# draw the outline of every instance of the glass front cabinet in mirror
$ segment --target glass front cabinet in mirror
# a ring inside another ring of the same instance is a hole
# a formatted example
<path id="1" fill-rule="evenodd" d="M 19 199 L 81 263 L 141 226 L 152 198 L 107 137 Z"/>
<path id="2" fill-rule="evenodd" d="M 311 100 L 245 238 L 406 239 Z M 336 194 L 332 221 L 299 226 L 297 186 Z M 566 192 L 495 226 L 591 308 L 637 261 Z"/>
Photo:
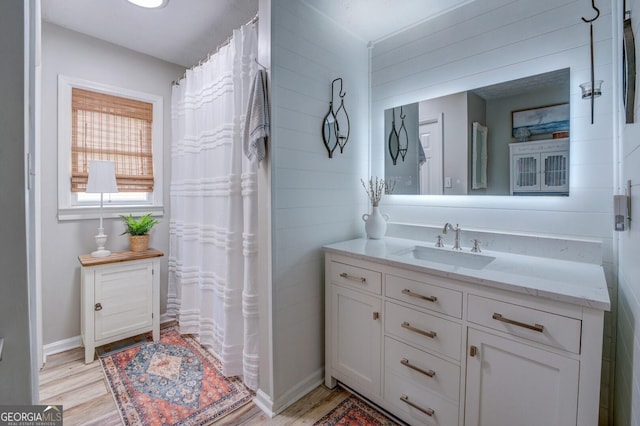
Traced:
<path id="1" fill-rule="evenodd" d="M 567 68 L 387 109 L 384 115 L 385 178 L 396 181 L 394 194 L 437 195 L 504 195 L 521 196 L 544 195 L 569 196 L 569 152 L 570 72 Z"/>

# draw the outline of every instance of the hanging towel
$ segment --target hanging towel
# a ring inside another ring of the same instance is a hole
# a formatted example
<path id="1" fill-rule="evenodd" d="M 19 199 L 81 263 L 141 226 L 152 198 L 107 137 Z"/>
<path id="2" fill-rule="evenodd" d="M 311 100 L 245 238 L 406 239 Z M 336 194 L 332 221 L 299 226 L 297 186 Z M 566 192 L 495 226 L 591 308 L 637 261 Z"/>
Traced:
<path id="1" fill-rule="evenodd" d="M 245 124 L 243 142 L 244 153 L 249 160 L 255 159 L 259 162 L 265 157 L 267 140 L 270 133 L 269 110 L 266 85 L 266 72 L 262 69 L 258 69 L 254 78 L 249 94 L 248 108 L 245 120 Z"/>

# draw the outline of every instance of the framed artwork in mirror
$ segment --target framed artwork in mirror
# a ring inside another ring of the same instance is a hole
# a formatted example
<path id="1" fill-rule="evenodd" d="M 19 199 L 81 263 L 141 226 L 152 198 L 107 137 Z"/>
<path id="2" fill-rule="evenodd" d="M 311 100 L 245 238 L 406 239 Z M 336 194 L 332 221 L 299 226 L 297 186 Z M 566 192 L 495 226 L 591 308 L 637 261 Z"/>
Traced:
<path id="1" fill-rule="evenodd" d="M 526 109 L 518 110 L 512 112 L 512 136 L 517 137 L 523 133 L 522 129 L 526 130 L 529 135 L 534 135 L 551 134 L 555 132 L 568 132 L 570 123 L 569 118 L 570 110 L 569 103 L 558 104 Z"/>

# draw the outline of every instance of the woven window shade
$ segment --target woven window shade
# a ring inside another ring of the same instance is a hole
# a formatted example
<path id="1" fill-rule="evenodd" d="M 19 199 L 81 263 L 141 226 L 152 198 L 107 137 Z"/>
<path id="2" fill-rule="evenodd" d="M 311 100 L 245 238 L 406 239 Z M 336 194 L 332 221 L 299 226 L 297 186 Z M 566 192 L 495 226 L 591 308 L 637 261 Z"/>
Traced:
<path id="1" fill-rule="evenodd" d="M 119 192 L 152 192 L 154 184 L 151 134 L 153 105 L 149 103 L 81 89 L 72 88 L 72 167 L 71 186 L 72 192 L 85 192 L 88 178 L 88 165 L 90 160 L 109 160 L 114 162 Z"/>

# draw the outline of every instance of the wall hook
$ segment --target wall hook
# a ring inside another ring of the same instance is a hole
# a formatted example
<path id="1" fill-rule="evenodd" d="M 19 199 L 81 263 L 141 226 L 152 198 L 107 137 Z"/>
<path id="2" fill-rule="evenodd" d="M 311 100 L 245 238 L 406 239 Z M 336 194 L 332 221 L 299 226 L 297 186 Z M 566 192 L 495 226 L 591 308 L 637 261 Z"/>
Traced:
<path id="1" fill-rule="evenodd" d="M 343 79 L 341 78 L 337 78 L 332 81 L 332 98 L 333 96 L 334 90 L 334 86 L 335 82 L 339 80 L 340 82 L 339 97 L 343 99 L 346 94 L 346 92 L 343 92 Z"/>
<path id="2" fill-rule="evenodd" d="M 596 16 L 591 19 L 581 18 L 585 23 L 589 23 L 590 27 L 590 68 L 591 92 L 590 96 L 591 112 L 591 124 L 595 123 L 594 122 L 594 104 L 595 90 L 594 86 L 595 82 L 594 69 L 594 61 L 593 22 L 598 18 L 600 14 L 600 10 L 595 6 L 595 0 L 591 0 L 592 7 L 596 12 Z"/>
<path id="3" fill-rule="evenodd" d="M 594 21 L 599 18 L 600 14 L 600 11 L 598 7 L 596 7 L 595 2 L 595 0 L 593 0 L 591 1 L 592 7 L 596 12 L 596 16 L 595 17 L 591 19 L 587 19 L 583 17 L 581 19 L 586 23 L 590 23 Z"/>
<path id="4" fill-rule="evenodd" d="M 267 71 L 267 67 L 266 67 L 259 62 L 257 58 L 254 57 L 254 60 L 257 65 L 265 71 Z"/>

